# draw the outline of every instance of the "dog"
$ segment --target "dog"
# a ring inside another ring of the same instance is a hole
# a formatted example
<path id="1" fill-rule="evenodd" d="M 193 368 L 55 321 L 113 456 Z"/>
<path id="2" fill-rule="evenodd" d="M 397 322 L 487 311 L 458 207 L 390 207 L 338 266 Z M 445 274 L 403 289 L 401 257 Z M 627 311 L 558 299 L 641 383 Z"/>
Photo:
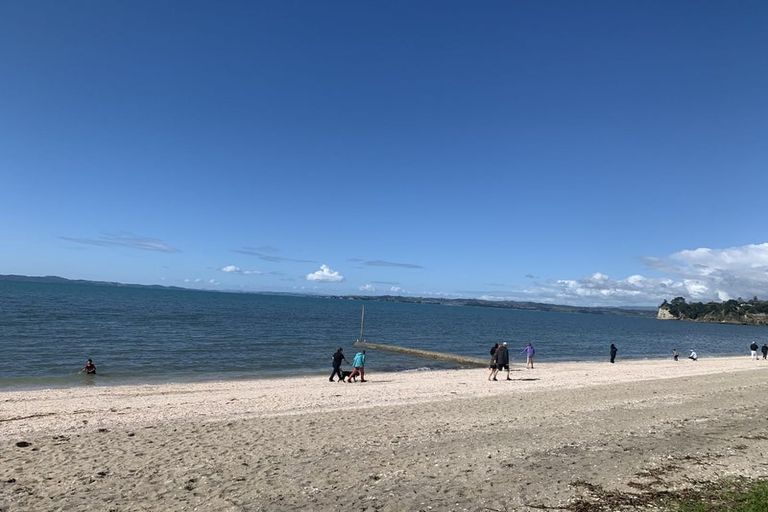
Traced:
<path id="1" fill-rule="evenodd" d="M 340 380 L 344 381 L 348 381 L 349 378 L 352 373 L 352 371 L 346 370 L 341 370 L 342 379 Z M 355 382 L 357 381 L 357 376 L 353 377 L 352 381 Z"/>

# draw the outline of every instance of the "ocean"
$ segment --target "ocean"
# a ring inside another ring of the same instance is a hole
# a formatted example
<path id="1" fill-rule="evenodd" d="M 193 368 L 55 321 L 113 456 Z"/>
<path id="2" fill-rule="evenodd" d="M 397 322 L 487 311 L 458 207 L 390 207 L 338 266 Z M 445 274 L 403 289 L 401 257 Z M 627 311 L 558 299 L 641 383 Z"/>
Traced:
<path id="1" fill-rule="evenodd" d="M 768 337 L 766 327 L 662 321 L 647 317 L 530 311 L 468 306 L 451 306 L 351 300 L 304 296 L 229 293 L 155 288 L 106 286 L 84 283 L 51 283 L 0 281 L 0 389 L 176 382 L 330 374 L 330 357 L 337 347 L 343 347 L 349 361 L 355 350 L 352 344 L 359 335 L 361 306 L 366 306 L 366 340 L 485 358 L 494 342 L 509 341 L 513 363 L 525 363 L 520 351 L 528 341 L 535 345 L 537 362 L 576 360 L 608 360 L 608 346 L 614 342 L 619 350 L 618 359 L 667 358 L 675 347 L 684 358 L 692 347 L 701 356 L 745 355 L 752 340 L 762 344 Z M 371 377 L 376 371 L 414 371 L 458 367 L 452 364 L 369 350 L 366 368 Z M 77 374 L 87 358 L 92 358 L 99 369 L 95 378 Z"/>

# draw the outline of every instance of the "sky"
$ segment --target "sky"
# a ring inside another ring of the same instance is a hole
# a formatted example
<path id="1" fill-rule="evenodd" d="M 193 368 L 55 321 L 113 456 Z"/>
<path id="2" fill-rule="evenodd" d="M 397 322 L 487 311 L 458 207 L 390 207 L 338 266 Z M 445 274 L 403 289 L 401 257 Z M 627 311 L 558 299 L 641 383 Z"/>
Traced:
<path id="1" fill-rule="evenodd" d="M 768 167 L 768 3 L 712 1 L 347 1 L 45 1 L 0 1 L 0 274 L 41 275 L 209 289 L 337 294 L 383 294 L 525 300 L 578 305 L 658 305 L 663 299 L 718 300 L 755 296 L 768 298 L 768 232 L 765 226 Z"/>

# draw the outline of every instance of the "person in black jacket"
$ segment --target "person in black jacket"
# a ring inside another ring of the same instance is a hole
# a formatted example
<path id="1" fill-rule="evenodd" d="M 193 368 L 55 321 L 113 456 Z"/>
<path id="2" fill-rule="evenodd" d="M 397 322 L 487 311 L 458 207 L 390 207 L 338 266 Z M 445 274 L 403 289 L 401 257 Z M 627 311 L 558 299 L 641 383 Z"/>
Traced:
<path id="1" fill-rule="evenodd" d="M 503 342 L 501 346 L 499 346 L 496 352 L 496 364 L 497 372 L 503 370 L 507 371 L 507 380 L 511 380 L 509 374 L 510 370 L 509 363 L 509 354 L 507 344 L 507 342 Z M 497 380 L 495 373 L 492 380 Z"/>
<path id="2" fill-rule="evenodd" d="M 763 354 L 763 358 L 764 360 L 768 358 L 768 344 L 764 344 L 761 348 L 762 354 Z"/>
<path id="3" fill-rule="evenodd" d="M 496 353 L 499 347 L 499 343 L 495 343 L 495 344 L 490 350 L 490 362 L 489 367 L 490 371 L 489 375 L 488 380 L 492 380 L 492 377 L 494 377 L 496 370 Z"/>
<path id="4" fill-rule="evenodd" d="M 611 344 L 610 349 L 610 361 L 611 363 L 615 363 L 615 359 L 617 354 L 617 346 L 616 348 L 615 344 Z"/>
<path id="5" fill-rule="evenodd" d="M 342 352 L 342 348 L 338 348 L 338 350 L 333 354 L 332 359 L 333 370 L 328 381 L 333 382 L 335 375 L 338 375 L 338 382 L 343 381 L 341 370 L 342 361 L 349 363 L 345 358 Z"/>

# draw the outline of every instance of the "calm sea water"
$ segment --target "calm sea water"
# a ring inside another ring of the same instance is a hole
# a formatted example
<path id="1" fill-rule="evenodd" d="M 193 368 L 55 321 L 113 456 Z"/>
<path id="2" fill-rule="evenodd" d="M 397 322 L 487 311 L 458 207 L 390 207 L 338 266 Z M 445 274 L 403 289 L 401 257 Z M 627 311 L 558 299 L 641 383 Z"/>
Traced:
<path id="1" fill-rule="evenodd" d="M 97 286 L 88 284 L 45 284 L 0 281 L 0 388 L 227 379 L 330 373 L 330 356 L 338 346 L 344 347 L 349 360 L 354 353 L 352 344 L 358 335 L 362 302 L 323 298 Z M 617 343 L 621 358 L 667 358 L 674 347 L 686 356 L 688 348 L 695 348 L 701 357 L 744 354 L 753 340 L 763 343 L 768 337 L 768 328 L 666 321 L 645 318 L 569 313 L 556 313 L 487 308 L 391 303 L 366 301 L 366 338 L 370 341 L 394 343 L 410 347 L 485 357 L 494 341 L 509 340 L 514 361 L 521 362 L 516 350 L 533 341 L 539 361 L 580 360 L 606 360 L 610 343 Z M 457 365 L 370 351 L 367 362 L 368 372 L 453 367 Z M 76 373 L 90 356 L 98 366 L 98 375 L 92 379 Z"/>

